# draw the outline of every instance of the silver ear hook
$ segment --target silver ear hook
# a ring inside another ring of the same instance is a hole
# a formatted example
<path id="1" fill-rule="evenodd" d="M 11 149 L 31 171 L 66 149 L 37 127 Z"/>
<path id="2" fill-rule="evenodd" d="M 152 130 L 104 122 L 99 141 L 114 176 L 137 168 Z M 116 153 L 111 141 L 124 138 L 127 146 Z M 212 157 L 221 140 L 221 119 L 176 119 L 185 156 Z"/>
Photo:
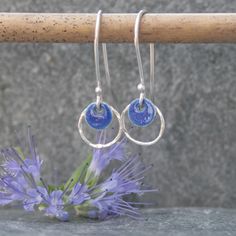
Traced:
<path id="1" fill-rule="evenodd" d="M 150 96 L 150 100 L 154 102 L 154 89 L 155 73 L 155 67 L 154 69 L 155 65 L 155 45 L 154 43 L 150 43 Z"/>
<path id="2" fill-rule="evenodd" d="M 100 108 L 102 100 L 102 96 L 101 79 L 100 71 L 99 54 L 99 43 L 100 27 L 102 11 L 100 9 L 97 14 L 95 29 L 94 47 L 94 52 L 95 64 L 96 78 L 97 82 L 97 86 L 95 90 L 96 96 L 97 94 L 96 106 L 99 111 L 100 109 Z"/>
<path id="3" fill-rule="evenodd" d="M 142 63 L 139 46 L 139 36 L 140 24 L 142 16 L 148 12 L 145 10 L 141 10 L 138 14 L 136 18 L 135 24 L 134 37 L 134 41 L 136 52 L 138 64 L 139 71 L 140 77 L 140 84 L 138 85 L 138 89 L 140 92 L 140 98 L 139 103 L 141 107 L 143 105 L 143 101 L 145 97 L 145 89 L 146 91 L 144 80 L 144 75 L 143 70 Z M 154 77 L 155 77 L 154 73 L 155 73 L 154 69 L 155 63 L 155 47 L 154 43 L 150 43 L 150 99 L 153 101 Z"/>
<path id="4" fill-rule="evenodd" d="M 145 92 L 144 75 L 143 70 L 142 63 L 139 46 L 139 36 L 140 24 L 142 16 L 147 12 L 145 10 L 141 10 L 138 14 L 135 21 L 134 36 L 134 42 L 137 58 L 138 65 L 140 77 L 140 84 L 138 85 L 138 89 L 140 92 L 140 96 L 139 103 L 142 108 L 144 97 L 145 99 Z"/>
<path id="5" fill-rule="evenodd" d="M 95 90 L 97 97 L 96 105 L 98 110 L 100 110 L 100 106 L 102 101 L 102 97 L 101 78 L 100 71 L 99 52 L 99 44 L 100 28 L 101 22 L 102 10 L 99 10 L 97 14 L 95 30 L 94 47 L 95 66 L 97 83 L 97 86 Z M 105 72 L 106 78 L 106 82 L 107 82 L 109 87 L 110 87 L 111 81 L 110 77 L 108 61 L 106 45 L 105 43 L 102 43 L 103 56 L 104 60 Z"/>
<path id="6" fill-rule="evenodd" d="M 108 59 L 107 55 L 107 51 L 106 44 L 104 43 L 102 43 L 103 56 L 104 62 L 105 72 L 106 84 L 107 82 L 109 89 L 111 86 L 111 81 L 109 69 Z"/>

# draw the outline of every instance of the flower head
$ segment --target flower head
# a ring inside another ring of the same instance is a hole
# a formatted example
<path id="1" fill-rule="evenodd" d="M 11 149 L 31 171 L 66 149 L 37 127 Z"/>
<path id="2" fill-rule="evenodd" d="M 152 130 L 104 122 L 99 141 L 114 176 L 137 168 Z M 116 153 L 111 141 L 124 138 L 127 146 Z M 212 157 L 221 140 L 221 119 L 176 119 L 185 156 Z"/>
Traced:
<path id="1" fill-rule="evenodd" d="M 59 190 L 55 190 L 49 194 L 41 196 L 43 197 L 46 204 L 48 204 L 48 207 L 45 209 L 46 215 L 58 218 L 58 219 L 63 221 L 67 221 L 69 217 L 69 215 L 67 211 L 64 211 L 64 210 L 63 191 Z"/>
<path id="2" fill-rule="evenodd" d="M 96 149 L 94 149 L 93 153 L 92 160 L 89 166 L 86 177 L 86 180 L 90 180 L 93 179 L 97 180 L 101 174 L 104 169 L 109 165 L 112 160 L 124 161 L 125 159 L 125 148 L 126 140 L 125 138 L 108 148 Z M 103 143 L 105 142 L 106 134 L 105 132 L 101 132 L 98 143 Z"/>
<path id="3" fill-rule="evenodd" d="M 129 216 L 133 218 L 139 218 L 140 214 L 137 210 L 137 208 L 132 206 L 132 204 L 136 204 L 136 202 L 131 203 L 123 199 L 128 195 L 133 193 L 141 195 L 147 192 L 158 191 L 155 190 L 144 188 L 143 182 L 144 174 L 153 166 L 144 167 L 139 158 L 140 157 L 132 157 L 122 164 L 121 167 L 116 170 L 113 170 L 112 174 L 104 181 L 98 184 L 93 187 L 88 189 L 91 198 L 83 204 L 77 208 L 78 214 L 93 218 L 106 219 L 111 217 L 125 215 Z"/>
<path id="4" fill-rule="evenodd" d="M 30 153 L 25 155 L 24 154 L 22 148 L 19 147 L 15 148 L 16 147 L 2 148 L 1 152 L 3 159 L 3 163 L 1 164 L 0 183 L 0 204 L 5 205 L 10 203 L 14 201 L 22 201 L 22 204 L 25 210 L 30 211 L 34 211 L 34 206 L 39 204 L 43 201 L 38 191 L 43 191 L 42 188 L 38 184 L 40 176 L 42 162 L 39 157 L 36 151 L 36 148 L 33 136 L 31 135 L 30 126 L 28 129 L 28 141 Z"/>
<path id="5" fill-rule="evenodd" d="M 36 187 L 38 188 L 31 188 L 27 189 L 27 196 L 24 200 L 23 202 L 23 206 L 26 211 L 32 211 L 36 210 L 34 208 L 35 206 L 40 204 L 43 203 L 44 200 L 42 196 L 46 195 L 47 191 L 45 188 L 38 186 Z"/>
<path id="6" fill-rule="evenodd" d="M 24 154 L 23 152 L 23 148 L 21 147 L 15 147 L 3 148 L 1 151 L 2 157 L 3 155 L 4 161 L 2 165 L 1 165 L 4 170 L 4 171 L 13 176 L 17 176 L 19 174 L 24 174 L 24 172 L 33 176 L 34 179 L 38 180 L 40 177 L 41 168 L 42 164 L 42 160 L 40 159 L 38 154 L 36 150 L 36 145 L 34 140 L 34 136 L 31 135 L 31 129 L 32 128 L 28 127 L 28 138 L 29 154 Z"/>
<path id="7" fill-rule="evenodd" d="M 124 149 L 126 143 L 124 139 L 109 148 L 103 149 L 95 149 L 93 153 L 92 160 L 90 156 L 83 165 L 77 169 L 70 179 L 64 185 L 56 186 L 47 185 L 41 177 L 41 171 L 42 161 L 39 157 L 34 139 L 29 128 L 28 131 L 28 136 L 29 154 L 25 153 L 23 148 L 16 147 L 5 148 L 1 150 L 3 160 L 0 166 L 0 205 L 6 205 L 13 202 L 20 202 L 26 211 L 34 211 L 37 209 L 43 211 L 47 216 L 54 217 L 62 221 L 68 221 L 70 208 L 74 208 L 79 215 L 91 218 L 104 219 L 125 215 L 136 219 L 142 217 L 135 206 L 140 203 L 135 202 L 130 202 L 126 200 L 126 196 L 133 194 L 141 195 L 147 192 L 156 191 L 145 187 L 143 183 L 144 175 L 152 166 L 144 167 L 138 156 L 136 157 L 127 158 L 125 154 Z M 112 160 L 118 160 L 122 162 L 119 168 L 113 170 L 109 176 L 103 180 L 100 178 L 102 173 Z M 106 135 L 103 132 L 99 137 L 99 142 L 105 142 Z"/>
<path id="8" fill-rule="evenodd" d="M 85 201 L 90 199 L 90 195 L 87 193 L 88 189 L 86 185 L 84 184 L 80 184 L 79 182 L 77 183 L 76 183 L 71 192 L 69 196 L 69 200 L 68 200 L 70 204 L 75 205 L 79 205 L 83 203 Z"/>
<path id="9" fill-rule="evenodd" d="M 97 198 L 91 201 L 90 204 L 91 207 L 95 207 L 95 209 L 89 211 L 88 216 L 92 218 L 97 218 L 101 220 L 107 219 L 112 217 L 121 216 L 128 216 L 136 219 L 141 217 L 141 214 L 137 211 L 138 209 L 134 207 L 130 204 L 124 200 L 123 201 L 122 195 L 114 194 L 113 195 L 109 195 L 102 198 Z"/>

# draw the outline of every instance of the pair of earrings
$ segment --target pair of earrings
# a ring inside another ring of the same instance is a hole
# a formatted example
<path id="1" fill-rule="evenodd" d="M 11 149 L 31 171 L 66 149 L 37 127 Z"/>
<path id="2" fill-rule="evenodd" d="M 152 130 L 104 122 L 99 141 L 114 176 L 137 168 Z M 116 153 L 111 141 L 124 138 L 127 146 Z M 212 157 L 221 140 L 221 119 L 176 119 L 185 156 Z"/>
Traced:
<path id="1" fill-rule="evenodd" d="M 134 32 L 134 42 L 137 58 L 140 77 L 140 82 L 138 86 L 138 89 L 140 93 L 140 97 L 134 100 L 129 104 L 126 107 L 120 115 L 118 111 L 106 103 L 102 99 L 102 93 L 99 62 L 99 37 L 102 12 L 101 9 L 97 14 L 95 30 L 94 49 L 97 85 L 95 92 L 97 97 L 96 101 L 88 105 L 82 112 L 78 122 L 78 128 L 82 139 L 89 145 L 95 148 L 103 148 L 108 147 L 116 143 L 120 138 L 123 132 L 130 140 L 139 145 L 143 145 L 147 146 L 155 143 L 162 137 L 165 127 L 165 121 L 161 111 L 152 101 L 146 98 L 145 93 L 144 75 L 143 70 L 139 46 L 139 36 L 140 22 L 142 17 L 146 12 L 145 10 L 141 10 L 138 14 L 136 18 Z M 93 143 L 84 135 L 82 123 L 85 120 L 90 127 L 99 130 L 104 130 L 111 124 L 113 117 L 114 114 L 118 120 L 119 126 L 118 133 L 114 139 L 107 143 Z M 158 135 L 154 140 L 145 142 L 134 139 L 129 133 L 125 125 L 125 118 L 127 112 L 129 120 L 133 125 L 140 127 L 147 127 L 154 121 L 157 115 L 159 116 L 161 123 Z M 154 84 L 154 44 L 150 44 L 150 90 L 151 98 Z M 109 76 L 108 62 L 107 59 L 106 44 L 102 44 L 106 75 Z"/>

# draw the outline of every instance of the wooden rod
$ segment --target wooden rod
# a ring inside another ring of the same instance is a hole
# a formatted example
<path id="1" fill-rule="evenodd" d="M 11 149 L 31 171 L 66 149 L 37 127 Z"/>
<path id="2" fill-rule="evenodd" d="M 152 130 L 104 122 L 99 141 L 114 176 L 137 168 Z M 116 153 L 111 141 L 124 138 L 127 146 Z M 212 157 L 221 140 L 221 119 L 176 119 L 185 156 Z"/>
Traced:
<path id="1" fill-rule="evenodd" d="M 0 13 L 0 42 L 42 42 L 91 43 L 94 39 L 94 34 L 96 14 L 64 13 Z M 219 13 L 217 14 L 147 14 L 143 16 L 141 23 L 140 38 L 140 42 L 179 43 L 236 43 L 236 13 Z M 101 26 L 100 41 L 110 43 L 133 43 L 133 31 L 136 14 L 103 14 Z"/>

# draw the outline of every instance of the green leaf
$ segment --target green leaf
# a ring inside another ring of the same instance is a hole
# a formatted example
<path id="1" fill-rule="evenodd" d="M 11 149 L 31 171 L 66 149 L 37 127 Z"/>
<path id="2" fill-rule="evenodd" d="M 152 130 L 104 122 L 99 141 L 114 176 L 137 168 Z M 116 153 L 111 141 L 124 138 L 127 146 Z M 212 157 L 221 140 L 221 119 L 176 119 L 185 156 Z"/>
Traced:
<path id="1" fill-rule="evenodd" d="M 95 173 L 91 172 L 87 172 L 85 179 L 89 188 L 90 188 L 96 185 L 99 179 L 99 176 L 96 176 Z"/>
<path id="2" fill-rule="evenodd" d="M 19 156 L 23 159 L 21 160 L 25 160 L 26 158 L 24 155 L 22 150 L 21 147 L 17 146 L 18 147 L 14 147 L 14 148 Z"/>
<path id="3" fill-rule="evenodd" d="M 46 207 L 46 205 L 44 204 L 40 204 L 38 207 L 39 212 L 40 211 L 43 211 Z"/>
<path id="4" fill-rule="evenodd" d="M 94 206 L 93 206 L 88 202 L 90 201 L 87 201 L 85 202 L 81 205 L 75 206 L 74 209 L 76 213 L 77 216 L 82 216 L 87 217 L 89 212 L 92 211 L 97 211 L 98 213 L 98 209 Z"/>
<path id="5" fill-rule="evenodd" d="M 50 193 L 56 190 L 60 190 L 64 191 L 64 185 L 55 186 L 53 185 L 48 185 L 48 189 L 49 193 Z"/>
<path id="6" fill-rule="evenodd" d="M 71 190 L 78 181 L 80 177 L 80 183 L 83 183 L 86 175 L 87 170 L 92 159 L 92 155 L 88 155 L 87 159 L 77 168 L 69 179 L 64 186 L 64 190 L 67 186 L 70 186 L 68 190 Z"/>

